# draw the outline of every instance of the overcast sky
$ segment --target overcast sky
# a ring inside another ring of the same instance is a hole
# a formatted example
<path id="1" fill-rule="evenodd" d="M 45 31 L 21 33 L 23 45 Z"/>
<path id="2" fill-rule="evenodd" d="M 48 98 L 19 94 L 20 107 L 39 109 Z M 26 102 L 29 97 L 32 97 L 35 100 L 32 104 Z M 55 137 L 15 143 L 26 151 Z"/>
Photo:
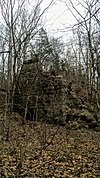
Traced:
<path id="1" fill-rule="evenodd" d="M 50 32 L 55 35 L 58 35 L 59 36 L 65 27 L 67 27 L 75 23 L 75 19 L 74 18 L 67 8 L 63 2 L 58 1 L 52 6 L 51 6 L 47 12 L 48 13 L 45 13 L 43 21 L 44 19 L 45 23 L 45 27 L 47 28 L 48 32 Z M 51 2 L 49 1 L 51 0 L 44 0 L 44 4 L 45 6 L 45 1 Z M 64 33 L 63 31 L 62 33 Z"/>
<path id="2" fill-rule="evenodd" d="M 77 22 L 71 13 L 68 9 L 64 2 L 64 0 L 58 1 L 60 0 L 56 0 L 56 3 L 50 7 L 48 11 L 44 14 L 44 18 L 43 21 L 45 21 L 45 26 L 44 26 L 51 35 L 55 35 L 57 37 L 61 36 L 67 39 L 67 37 L 69 37 L 70 31 L 71 29 L 67 28 L 73 25 Z M 76 0 L 72 0 L 73 4 L 74 2 L 75 8 L 77 5 L 78 10 L 82 13 L 83 13 L 83 10 L 81 6 Z M 52 1 L 50 0 L 44 0 L 43 5 L 42 3 L 42 8 L 44 8 Z M 68 4 L 68 0 L 66 1 Z M 81 3 L 82 0 L 80 0 Z"/>
<path id="3" fill-rule="evenodd" d="M 61 36 L 65 38 L 65 37 L 69 36 L 70 30 L 68 27 L 70 27 L 70 26 L 75 24 L 76 23 L 77 23 L 75 19 L 71 13 L 68 9 L 64 2 L 65 0 L 54 0 L 55 3 L 51 6 L 49 8 L 44 14 L 43 19 L 42 19 L 44 24 L 44 28 L 47 29 L 47 32 L 50 33 L 51 36 L 55 36 L 57 37 Z M 49 4 L 52 1 L 50 0 L 43 0 L 43 2 L 41 4 L 41 10 L 45 9 Z M 83 11 L 82 10 L 82 9 L 80 5 L 79 5 L 77 0 L 72 0 L 72 1 L 75 5 L 75 7 L 77 6 L 79 10 Z M 27 2 L 33 5 L 35 1 L 31 0 L 27 0 Z M 67 3 L 68 3 L 69 0 L 66 0 Z M 81 3 L 82 0 L 80 0 Z M 76 2 L 77 1 L 77 4 Z"/>

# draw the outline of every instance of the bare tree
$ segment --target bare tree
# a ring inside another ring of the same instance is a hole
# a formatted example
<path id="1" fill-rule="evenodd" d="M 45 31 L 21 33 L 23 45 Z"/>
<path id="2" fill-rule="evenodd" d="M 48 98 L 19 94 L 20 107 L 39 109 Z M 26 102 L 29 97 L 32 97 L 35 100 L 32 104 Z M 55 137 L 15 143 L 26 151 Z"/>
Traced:
<path id="1" fill-rule="evenodd" d="M 87 1 L 85 0 L 81 2 L 76 0 L 74 3 L 72 0 L 67 1 L 69 2 L 65 2 L 67 7 L 75 18 L 77 22 L 73 27 L 73 29 L 76 29 L 78 33 L 77 32 L 78 38 L 79 46 L 81 54 L 82 54 L 81 58 L 83 58 L 84 64 L 86 67 L 87 74 L 87 78 L 89 83 L 89 88 L 88 88 L 91 95 L 92 97 L 95 91 L 95 97 L 97 94 L 97 86 L 98 84 L 96 76 L 97 74 L 97 66 L 99 55 L 98 56 L 99 49 L 99 45 L 97 45 L 98 41 L 96 37 L 96 34 L 100 34 L 97 32 L 100 31 L 99 17 L 100 9 L 100 3 L 98 0 L 92 1 L 94 0 Z M 84 13 L 80 12 L 79 8 L 83 9 Z M 81 30 L 82 28 L 82 32 L 81 34 Z M 84 43 L 85 45 L 85 46 L 83 45 Z M 85 43 L 82 42 L 84 41 Z M 76 1 L 76 5 L 75 3 Z M 87 56 L 86 54 L 87 52 Z M 77 30 L 78 29 L 80 30 Z"/>
<path id="2" fill-rule="evenodd" d="M 38 31 L 41 19 L 43 15 L 49 7 L 53 4 L 54 0 L 51 0 L 46 7 L 42 10 L 40 9 L 41 5 L 43 2 L 43 0 L 34 1 L 36 2 L 32 5 L 28 2 L 30 1 L 18 0 L 20 1 L 14 0 L 1 0 L 0 3 L 1 12 L 2 16 L 2 23 L 4 24 L 6 32 L 6 36 L 5 33 L 1 35 L 1 39 L 4 39 L 5 37 L 6 43 L 6 50 L 9 51 L 8 56 L 6 60 L 7 60 L 8 67 L 7 68 L 7 86 L 6 109 L 6 116 L 10 117 L 10 114 L 13 110 L 13 99 L 17 81 L 18 79 L 18 75 L 17 75 L 19 72 L 24 59 L 25 60 L 29 42 L 33 39 Z M 3 58 L 3 52 L 2 54 L 2 60 Z M 30 11 L 27 10 L 30 9 Z"/>

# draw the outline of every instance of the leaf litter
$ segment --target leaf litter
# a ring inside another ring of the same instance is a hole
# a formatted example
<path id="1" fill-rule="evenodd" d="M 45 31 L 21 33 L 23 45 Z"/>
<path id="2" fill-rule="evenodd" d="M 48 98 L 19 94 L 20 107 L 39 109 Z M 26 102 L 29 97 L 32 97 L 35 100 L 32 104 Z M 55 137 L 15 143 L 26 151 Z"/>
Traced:
<path id="1" fill-rule="evenodd" d="M 2 139 L 0 143 L 0 177 L 17 177 L 26 178 L 30 177 L 37 178 L 41 177 L 42 178 L 79 178 L 77 177 L 84 178 L 89 177 L 93 178 L 100 177 L 100 133 L 93 130 L 81 129 L 75 130 L 71 130 L 64 127 L 49 125 L 45 123 L 27 124 L 23 126 L 13 121 L 10 127 L 10 132 L 9 141 L 5 141 L 2 135 Z"/>

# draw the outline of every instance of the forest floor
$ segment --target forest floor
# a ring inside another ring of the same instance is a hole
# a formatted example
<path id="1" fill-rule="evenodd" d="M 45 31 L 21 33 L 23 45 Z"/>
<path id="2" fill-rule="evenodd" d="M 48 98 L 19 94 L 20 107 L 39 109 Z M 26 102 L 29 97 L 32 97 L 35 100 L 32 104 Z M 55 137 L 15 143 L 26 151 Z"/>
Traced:
<path id="1" fill-rule="evenodd" d="M 41 178 L 92 178 L 100 177 L 100 133 L 93 130 L 80 129 L 76 130 L 71 130 L 64 127 L 57 126 L 40 123 L 35 123 L 29 122 L 25 125 L 21 125 L 19 121 L 11 121 L 9 127 L 9 141 L 5 140 L 5 130 L 3 133 L 3 127 L 2 125 L 0 136 L 1 140 L 0 141 L 0 174 L 1 178 L 27 178 L 31 177 L 36 178 L 42 177 Z"/>

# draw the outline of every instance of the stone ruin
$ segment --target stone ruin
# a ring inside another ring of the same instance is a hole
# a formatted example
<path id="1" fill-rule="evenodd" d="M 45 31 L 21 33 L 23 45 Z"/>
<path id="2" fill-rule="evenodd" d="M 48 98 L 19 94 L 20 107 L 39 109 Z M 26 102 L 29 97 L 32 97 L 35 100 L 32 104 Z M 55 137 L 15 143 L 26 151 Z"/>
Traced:
<path id="1" fill-rule="evenodd" d="M 27 119 L 34 121 L 45 121 L 49 123 L 64 125 L 68 124 L 68 128 L 71 127 L 76 129 L 81 127 L 90 128 L 100 128 L 100 112 L 97 111 L 94 106 L 91 105 L 84 97 L 76 95 L 76 94 L 73 88 L 67 84 L 67 82 L 63 77 L 62 75 L 58 75 L 57 76 L 55 72 L 46 72 L 41 69 L 36 61 L 26 61 L 23 65 L 19 75 L 19 79 L 16 87 L 14 99 L 14 111 L 17 112 Z M 26 110 L 26 114 L 25 116 L 25 112 Z"/>
<path id="2" fill-rule="evenodd" d="M 22 67 L 17 85 L 15 92 L 14 101 L 14 111 L 18 112 L 24 116 L 26 105 L 27 107 L 27 111 L 26 118 L 32 120 L 46 120 L 44 119 L 51 121 L 54 119 L 52 118 L 56 118 L 57 122 L 60 117 L 63 118 L 64 115 L 65 117 L 66 105 L 65 91 L 66 92 L 65 82 L 62 75 L 58 75 L 56 76 L 50 72 L 44 72 L 39 69 L 38 71 L 38 67 L 37 62 L 28 61 L 24 63 Z"/>

